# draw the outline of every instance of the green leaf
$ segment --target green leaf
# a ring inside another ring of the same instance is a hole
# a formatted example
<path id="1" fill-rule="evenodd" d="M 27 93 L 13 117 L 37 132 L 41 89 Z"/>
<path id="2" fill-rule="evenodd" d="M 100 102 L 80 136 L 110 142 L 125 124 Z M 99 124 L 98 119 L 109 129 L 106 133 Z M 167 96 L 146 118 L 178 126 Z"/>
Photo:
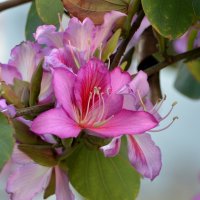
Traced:
<path id="1" fill-rule="evenodd" d="M 34 161 L 39 164 L 44 166 L 51 167 L 57 165 L 57 161 L 54 153 L 52 148 L 48 146 L 36 145 L 23 144 L 19 144 L 18 147 L 19 149 L 27 155 Z"/>
<path id="2" fill-rule="evenodd" d="M 137 197 L 140 185 L 140 177 L 134 169 L 129 163 L 126 158 L 122 157 L 122 155 L 119 155 L 113 158 L 105 158 L 102 152 L 95 150 L 90 150 L 88 149 L 83 145 L 75 151 L 71 156 L 68 161 L 68 173 L 72 184 L 79 193 L 87 199 L 92 200 L 110 200 L 114 199 L 133 200 Z"/>
<path id="3" fill-rule="evenodd" d="M 11 86 L 6 84 L 7 83 L 1 82 L 0 83 L 0 97 L 4 97 L 2 98 L 6 99 L 6 100 L 8 104 L 12 104 L 17 108 L 21 108 L 25 106 L 21 103 L 21 102 L 19 97 L 16 94 Z"/>
<path id="4" fill-rule="evenodd" d="M 56 180 L 55 173 L 55 169 L 53 169 L 50 181 L 48 186 L 45 191 L 44 195 L 44 199 L 46 199 L 52 195 L 55 194 L 55 184 Z"/>
<path id="5" fill-rule="evenodd" d="M 34 73 L 31 80 L 30 89 L 30 94 L 29 105 L 32 106 L 36 105 L 38 102 L 38 97 L 40 93 L 41 85 L 42 78 L 43 72 L 43 60 L 42 60 L 37 67 L 37 68 Z"/>
<path id="6" fill-rule="evenodd" d="M 35 1 L 33 1 L 29 11 L 26 23 L 25 31 L 26 39 L 29 40 L 34 41 L 33 33 L 35 32 L 37 27 L 44 24 L 43 22 L 38 15 L 37 10 L 36 12 L 36 8 Z"/>
<path id="7" fill-rule="evenodd" d="M 112 36 L 107 43 L 103 50 L 102 55 L 102 60 L 105 61 L 110 57 L 116 48 L 119 40 L 119 38 L 121 34 L 121 29 L 118 29 Z"/>
<path id="8" fill-rule="evenodd" d="M 193 8 L 196 16 L 198 17 L 196 18 L 200 18 L 200 1 L 198 0 L 192 0 L 193 4 Z"/>
<path id="9" fill-rule="evenodd" d="M 194 60 L 192 61 L 191 61 L 187 63 L 188 69 L 189 69 L 191 73 L 198 82 L 200 83 L 200 60 Z"/>
<path id="10" fill-rule="evenodd" d="M 13 127 L 14 125 L 15 132 L 14 137 L 15 135 L 16 140 L 22 144 L 39 145 L 48 145 L 48 143 L 47 143 L 34 133 L 30 131 L 30 128 L 25 124 L 17 120 L 13 120 L 12 123 L 13 121 Z"/>
<path id="11" fill-rule="evenodd" d="M 143 9 L 144 9 L 146 15 L 150 21 L 153 27 L 162 35 L 167 38 L 172 39 L 179 37 L 188 30 L 188 28 L 192 25 L 195 15 L 192 3 L 192 0 L 161 0 L 142 0 Z"/>
<path id="12" fill-rule="evenodd" d="M 30 105 L 29 104 L 29 97 L 30 93 L 29 89 L 30 85 L 28 82 L 21 80 L 15 78 L 14 81 L 13 89 L 15 93 L 15 95 L 16 93 L 22 103 L 26 106 Z"/>
<path id="13" fill-rule="evenodd" d="M 188 70 L 187 66 L 183 64 L 180 68 L 180 69 L 177 76 L 175 83 L 175 88 L 184 95 L 190 98 L 195 99 L 200 99 L 200 82 L 196 80 L 189 70 Z"/>
<path id="14" fill-rule="evenodd" d="M 8 120 L 4 114 L 0 112 L 0 170 L 2 169 L 5 164 L 10 158 L 13 150 L 14 144 L 14 140 L 13 136 L 14 130 L 10 123 L 9 124 Z"/>
<path id="15" fill-rule="evenodd" d="M 61 1 L 62 0 L 35 0 L 36 4 L 37 13 L 44 23 L 48 24 L 52 24 L 57 25 L 59 24 L 59 19 L 58 15 L 59 13 L 61 17 L 64 11 L 63 5 Z"/>

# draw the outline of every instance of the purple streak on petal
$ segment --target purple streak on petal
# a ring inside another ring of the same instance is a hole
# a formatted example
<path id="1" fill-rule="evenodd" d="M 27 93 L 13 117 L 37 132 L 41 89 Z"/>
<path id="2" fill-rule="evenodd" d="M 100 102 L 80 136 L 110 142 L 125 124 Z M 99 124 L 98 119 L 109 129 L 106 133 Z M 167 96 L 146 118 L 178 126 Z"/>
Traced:
<path id="1" fill-rule="evenodd" d="M 56 109 L 52 109 L 41 114 L 35 119 L 34 120 L 31 127 L 31 130 L 39 135 L 52 134 L 53 134 L 61 138 L 77 137 L 81 129 L 80 128 L 76 123 L 76 122 L 71 119 L 62 108 L 54 108 Z"/>
<path id="2" fill-rule="evenodd" d="M 123 17 L 126 16 L 125 14 L 117 11 L 112 11 L 110 12 L 105 14 L 104 19 L 104 23 L 102 25 L 98 26 L 95 27 L 94 36 L 94 38 L 92 48 L 93 52 L 99 47 L 106 42 L 109 37 L 111 36 L 112 32 L 112 30 L 117 21 L 118 20 Z"/>
<path id="3" fill-rule="evenodd" d="M 74 91 L 77 105 L 82 112 L 82 113 L 84 117 L 87 109 L 89 98 L 91 92 L 94 92 L 94 88 L 101 88 L 100 93 L 108 94 L 107 93 L 110 87 L 111 90 L 110 81 L 110 76 L 109 72 L 104 63 L 96 59 L 91 59 L 85 66 L 81 67 L 79 71 L 78 70 L 77 78 L 75 82 Z M 99 98 L 96 94 L 95 102 L 99 100 Z"/>
<path id="4" fill-rule="evenodd" d="M 155 144 L 151 138 L 150 135 L 145 133 L 146 134 L 136 135 L 131 135 L 127 136 L 128 140 L 128 156 L 131 163 L 139 173 L 143 175 L 143 176 L 152 180 L 157 176 L 159 175 L 161 168 L 162 165 L 161 160 L 161 154 L 160 150 Z"/>
<path id="5" fill-rule="evenodd" d="M 121 137 L 116 137 L 115 139 L 114 137 L 110 143 L 106 145 L 101 147 L 100 150 L 104 153 L 105 157 L 113 157 L 117 155 L 119 153 L 121 145 Z"/>
<path id="6" fill-rule="evenodd" d="M 32 200 L 37 194 L 41 192 L 48 186 L 50 178 L 52 172 L 52 168 L 41 166 L 37 164 L 34 164 L 30 163 L 32 164 L 27 164 L 20 167 L 15 170 L 10 176 L 7 183 L 7 192 L 12 195 L 11 196 L 11 200 Z"/>
<path id="7" fill-rule="evenodd" d="M 120 67 L 116 67 L 110 74 L 111 74 L 111 80 L 112 92 L 116 92 L 121 89 L 121 88 L 127 84 L 131 81 L 131 75 L 130 77 L 129 73 L 125 72 L 124 73 Z"/>
<path id="8" fill-rule="evenodd" d="M 35 34 L 34 35 L 35 40 L 40 44 L 43 44 L 50 48 L 58 48 L 63 47 L 63 32 L 60 32 L 56 31 L 56 27 L 52 25 L 43 25 L 38 27 Z"/>
<path id="9" fill-rule="evenodd" d="M 12 49 L 11 54 L 11 60 L 9 60 L 9 65 L 15 66 L 20 73 L 22 77 L 22 80 L 29 82 L 30 82 L 34 71 L 42 58 L 42 55 L 40 47 L 38 44 L 27 41 L 28 42 L 24 42 Z"/>
<path id="10" fill-rule="evenodd" d="M 60 168 L 57 166 L 55 167 L 56 181 L 56 192 L 55 190 L 56 195 L 56 199 L 61 200 L 75 200 L 75 197 L 72 192 L 69 186 L 69 182 L 66 172 L 65 172 Z"/>
<path id="11" fill-rule="evenodd" d="M 10 65 L 2 64 L 0 62 L 0 80 L 2 80 L 6 82 L 8 84 L 13 84 L 14 77 L 15 78 L 20 79 L 22 78 L 21 75 L 16 68 L 17 67 L 14 67 Z"/>
<path id="12" fill-rule="evenodd" d="M 101 126 L 94 128 L 93 127 L 89 128 L 92 131 L 96 132 L 105 137 L 115 137 L 128 134 L 142 133 L 155 127 L 158 123 L 156 119 L 150 114 L 146 112 L 136 111 L 123 110 L 117 114 L 112 118 L 105 124 Z"/>
<path id="13" fill-rule="evenodd" d="M 73 90 L 76 76 L 73 73 L 66 69 L 62 68 L 58 68 L 53 71 L 53 83 L 55 95 L 57 100 L 58 104 L 62 105 L 66 112 L 75 120 L 76 116 L 75 117 L 74 106 L 74 95 Z"/>

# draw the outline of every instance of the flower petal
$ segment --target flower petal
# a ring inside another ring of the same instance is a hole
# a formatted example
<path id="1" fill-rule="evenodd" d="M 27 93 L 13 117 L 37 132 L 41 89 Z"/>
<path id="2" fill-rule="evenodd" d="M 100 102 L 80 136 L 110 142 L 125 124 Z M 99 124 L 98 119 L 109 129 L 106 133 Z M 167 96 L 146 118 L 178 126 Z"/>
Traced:
<path id="1" fill-rule="evenodd" d="M 21 79 L 21 75 L 20 74 L 16 68 L 10 65 L 0 64 L 0 80 L 2 80 L 6 82 L 8 84 L 13 84 L 13 82 L 14 78 Z"/>
<path id="2" fill-rule="evenodd" d="M 131 75 L 130 77 L 129 73 L 125 72 L 124 73 L 120 67 L 116 67 L 111 73 L 111 80 L 112 92 L 116 92 L 131 81 Z"/>
<path id="3" fill-rule="evenodd" d="M 54 90 L 57 102 L 58 102 L 58 104 L 62 105 L 66 112 L 74 119 L 74 111 L 73 107 L 74 97 L 73 91 L 75 80 L 75 76 L 73 73 L 66 69 L 62 68 L 58 68 L 53 71 L 53 82 Z"/>
<path id="4" fill-rule="evenodd" d="M 77 75 L 77 79 L 75 82 L 74 91 L 77 104 L 77 105 L 82 112 L 82 114 L 84 117 L 88 106 L 88 103 L 91 92 L 94 92 L 94 88 L 98 88 L 100 93 L 108 94 L 107 93 L 109 88 L 111 88 L 110 85 L 110 76 L 109 72 L 104 63 L 96 59 L 92 59 L 84 66 L 80 68 Z M 97 96 L 96 94 L 95 102 L 99 100 L 98 94 Z"/>
<path id="5" fill-rule="evenodd" d="M 76 18 L 74 17 L 70 19 L 68 26 L 64 33 L 64 41 L 65 45 L 70 45 L 77 48 L 80 51 L 90 51 L 91 49 L 91 43 L 94 38 L 93 37 L 93 31 L 95 27 L 93 22 L 89 18 L 85 18 L 83 22 L 80 21 Z"/>
<path id="6" fill-rule="evenodd" d="M 36 164 L 28 164 L 22 166 L 15 170 L 13 174 L 11 174 L 8 180 L 7 187 L 7 192 L 12 195 L 11 196 L 11 200 L 24 200 L 24 199 L 28 200 L 32 200 L 36 195 L 44 190 L 48 185 L 50 179 L 51 171 L 52 173 L 52 168 L 46 167 Z"/>
<path id="7" fill-rule="evenodd" d="M 12 57 L 10 61 L 9 59 L 9 65 L 15 66 L 20 73 L 22 77 L 22 80 L 29 82 L 30 82 L 33 74 L 42 57 L 42 55 L 40 47 L 38 44 L 27 41 L 28 42 L 24 42 L 12 49 L 11 56 Z"/>
<path id="8" fill-rule="evenodd" d="M 69 181 L 66 173 L 61 169 L 57 166 L 55 167 L 56 181 L 56 199 L 61 200 L 75 200 L 75 198 L 69 186 Z"/>
<path id="9" fill-rule="evenodd" d="M 88 128 L 92 131 L 96 132 L 105 137 L 116 137 L 121 135 L 130 134 L 142 133 L 155 127 L 158 123 L 156 119 L 150 114 L 146 112 L 138 111 L 133 111 L 125 110 L 123 109 L 122 111 L 115 115 L 105 124 L 101 126 L 94 128 Z"/>
<path id="10" fill-rule="evenodd" d="M 100 147 L 100 150 L 104 153 L 105 157 L 113 157 L 117 155 L 119 153 L 121 145 L 121 137 L 115 137 L 117 138 L 113 138 L 111 142 L 108 144 L 104 146 Z"/>
<path id="11" fill-rule="evenodd" d="M 34 35 L 35 40 L 40 44 L 46 45 L 47 47 L 52 48 L 58 48 L 63 47 L 63 32 L 60 32 L 56 31 L 56 27 L 52 25 L 43 25 L 38 27 L 35 34 Z"/>
<path id="12" fill-rule="evenodd" d="M 104 17 L 104 23 L 102 25 L 98 26 L 95 27 L 95 34 L 94 32 L 95 38 L 93 40 L 93 47 L 94 51 L 96 49 L 106 42 L 106 41 L 110 36 L 112 32 L 113 27 L 116 23 L 116 21 L 125 16 L 126 16 L 125 14 L 117 11 L 112 11 L 107 13 L 106 13 Z"/>
<path id="13" fill-rule="evenodd" d="M 77 137 L 81 129 L 78 126 L 65 112 L 62 108 L 55 108 L 57 109 L 52 109 L 41 114 L 35 119 L 34 120 L 31 127 L 31 130 L 39 135 L 49 134 L 53 134 L 61 138 Z"/>
<path id="14" fill-rule="evenodd" d="M 128 140 L 128 156 L 131 163 L 139 173 L 143 175 L 143 176 L 152 180 L 160 173 L 161 167 L 162 166 L 161 159 L 161 154 L 160 150 L 155 144 L 151 138 L 150 135 L 145 133 L 146 134 L 136 135 L 131 135 L 127 136 Z"/>
<path id="15" fill-rule="evenodd" d="M 39 102 L 41 103 L 45 103 L 52 102 L 53 98 L 54 98 L 53 95 L 52 79 L 52 74 L 50 72 L 46 72 L 44 71 L 43 73 L 41 85 L 41 88 L 39 96 Z"/>

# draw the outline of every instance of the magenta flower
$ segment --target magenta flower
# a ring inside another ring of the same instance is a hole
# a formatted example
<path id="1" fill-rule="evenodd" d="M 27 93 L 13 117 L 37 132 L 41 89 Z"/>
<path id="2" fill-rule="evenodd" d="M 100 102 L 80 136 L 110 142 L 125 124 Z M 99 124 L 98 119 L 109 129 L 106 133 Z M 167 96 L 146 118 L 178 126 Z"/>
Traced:
<path id="1" fill-rule="evenodd" d="M 124 95 L 118 93 L 119 90 L 125 85 L 130 82 L 131 78 L 128 73 L 122 73 L 120 68 L 117 68 L 110 73 L 104 63 L 96 59 L 92 59 L 84 66 L 80 69 L 76 75 L 63 68 L 58 68 L 53 71 L 53 80 L 54 90 L 57 102 L 60 107 L 52 109 L 39 115 L 33 122 L 31 128 L 34 132 L 40 135 L 47 134 L 54 134 L 61 138 L 77 137 L 82 129 L 86 130 L 89 134 L 101 137 L 114 137 L 126 134 L 142 133 L 156 126 L 158 123 L 154 116 L 147 112 L 143 111 L 134 111 L 123 108 L 124 100 Z M 141 88 L 143 83 L 141 81 Z"/>
<path id="2" fill-rule="evenodd" d="M 139 134 L 138 135 L 136 131 L 134 135 L 127 135 L 128 155 L 130 162 L 139 173 L 145 177 L 152 180 L 159 175 L 162 166 L 161 159 L 161 153 L 159 148 L 155 144 L 148 133 Z M 120 91 L 121 94 L 124 94 L 125 102 L 124 107 L 133 110 L 145 110 L 152 114 L 159 122 L 163 120 L 171 113 L 172 109 L 170 111 L 165 117 L 161 117 L 158 113 L 159 108 L 162 104 L 163 100 L 158 104 L 154 106 L 152 104 L 148 97 L 149 91 L 150 93 L 146 74 L 140 72 L 133 81 L 123 87 Z M 100 148 L 106 157 L 111 157 L 116 156 L 119 152 L 121 144 L 121 137 L 117 137 L 112 139 L 112 141 L 107 145 Z M 134 91 L 139 91 L 139 93 L 135 93 Z M 172 106 L 172 107 L 176 104 L 173 104 Z M 152 129 L 148 131 L 153 131 Z"/>
<path id="3" fill-rule="evenodd" d="M 48 187 L 51 176 L 54 169 L 55 171 L 55 189 L 56 199 L 63 200 L 74 200 L 74 196 L 71 191 L 69 187 L 69 181 L 67 176 L 65 172 L 58 166 L 50 167 L 42 166 L 36 163 L 25 154 L 18 149 L 16 144 L 13 153 L 12 158 L 7 164 L 4 168 L 1 174 L 1 177 L 5 177 L 8 176 L 6 190 L 9 195 L 11 200 L 30 200 L 34 199 L 34 197 L 40 193 L 44 192 L 44 190 Z"/>
<path id="4" fill-rule="evenodd" d="M 37 42 L 46 46 L 47 51 L 50 52 L 48 56 L 46 56 L 45 63 L 46 67 L 61 67 L 68 68 L 73 70 L 73 72 L 77 73 L 78 68 L 83 65 L 91 58 L 92 58 L 96 50 L 98 49 L 101 51 L 104 46 L 109 38 L 112 34 L 112 30 L 114 25 L 117 20 L 126 15 L 117 11 L 113 11 L 104 15 L 104 24 L 97 26 L 95 26 L 92 20 L 86 17 L 83 22 L 79 21 L 78 19 L 74 17 L 70 19 L 69 24 L 66 30 L 62 32 L 56 32 L 56 27 L 49 25 L 40 26 L 34 35 Z"/>
<path id="5" fill-rule="evenodd" d="M 36 43 L 34 43 L 27 41 L 28 42 L 24 42 L 12 49 L 11 54 L 11 58 L 6 66 L 5 64 L 0 64 L 0 78 L 8 84 L 13 84 L 14 78 L 19 79 L 27 82 L 31 82 L 31 79 L 34 72 L 39 63 L 44 56 L 41 49 L 40 45 Z M 49 100 L 50 96 L 52 95 L 51 82 L 51 73 L 46 71 L 44 71 L 41 85 L 41 89 L 39 97 L 39 101 L 41 102 L 45 102 Z"/>

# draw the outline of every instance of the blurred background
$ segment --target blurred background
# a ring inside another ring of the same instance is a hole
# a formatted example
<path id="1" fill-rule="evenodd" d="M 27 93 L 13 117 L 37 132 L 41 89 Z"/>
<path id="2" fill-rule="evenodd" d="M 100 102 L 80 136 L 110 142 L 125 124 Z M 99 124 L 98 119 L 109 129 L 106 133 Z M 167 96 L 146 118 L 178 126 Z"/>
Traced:
<path id="1" fill-rule="evenodd" d="M 195 194 L 200 193 L 200 132 L 199 128 L 200 124 L 200 101 L 191 100 L 183 96 L 176 91 L 173 86 L 177 71 L 172 68 L 167 68 L 161 72 L 161 80 L 162 92 L 167 95 L 167 100 L 163 105 L 161 111 L 163 115 L 168 112 L 173 102 L 177 100 L 178 104 L 173 111 L 173 112 L 168 119 L 168 123 L 174 116 L 178 116 L 180 118 L 171 127 L 164 131 L 157 133 L 153 133 L 152 136 L 155 142 L 161 149 L 163 166 L 160 175 L 152 182 L 148 180 L 142 180 L 140 193 L 137 199 L 142 200 L 191 200 Z M 30 4 L 25 5 L 10 9 L 0 13 L 0 62 L 5 63 L 8 61 L 11 49 L 25 39 L 24 33 L 27 14 Z M 5 196 L 1 187 L 0 194 L 0 200 L 7 200 Z M 40 200 L 43 198 L 39 197 L 36 199 Z M 49 199 L 54 199 L 53 197 Z"/>

